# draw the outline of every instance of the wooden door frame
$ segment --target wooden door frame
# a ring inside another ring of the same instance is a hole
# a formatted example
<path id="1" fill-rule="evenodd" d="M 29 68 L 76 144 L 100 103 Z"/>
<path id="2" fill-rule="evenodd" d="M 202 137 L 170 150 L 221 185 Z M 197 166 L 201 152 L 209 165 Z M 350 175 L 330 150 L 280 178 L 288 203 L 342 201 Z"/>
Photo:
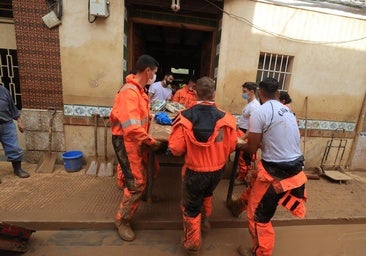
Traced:
<path id="1" fill-rule="evenodd" d="M 153 20 L 144 18 L 136 17 L 129 17 L 129 24 L 128 47 L 129 51 L 128 56 L 128 70 L 133 70 L 133 60 L 135 56 L 133 55 L 134 51 L 133 39 L 134 31 L 134 24 L 136 23 L 150 25 L 163 26 L 168 27 L 183 28 L 191 30 L 195 30 L 207 32 L 212 32 L 211 49 L 211 56 L 210 61 L 209 76 L 213 78 L 214 72 L 214 62 L 216 51 L 216 40 L 217 28 L 209 26 L 192 24 L 188 23 L 177 22 L 158 20 Z"/>

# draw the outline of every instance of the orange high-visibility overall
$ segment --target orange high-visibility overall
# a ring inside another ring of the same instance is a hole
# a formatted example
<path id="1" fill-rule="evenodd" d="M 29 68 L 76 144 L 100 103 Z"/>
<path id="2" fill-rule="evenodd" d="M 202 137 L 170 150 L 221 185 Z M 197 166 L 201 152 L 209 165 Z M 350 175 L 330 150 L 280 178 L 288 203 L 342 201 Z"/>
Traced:
<path id="1" fill-rule="evenodd" d="M 195 105 L 188 109 L 181 112 L 174 121 L 171 134 L 169 138 L 169 148 L 174 156 L 179 156 L 185 154 L 185 165 L 182 184 L 183 196 L 182 201 L 184 238 L 183 245 L 187 250 L 198 250 L 201 245 L 201 216 L 202 210 L 207 217 L 212 214 L 212 194 L 220 180 L 223 172 L 224 167 L 230 153 L 235 150 L 237 139 L 235 118 L 232 115 L 218 109 L 214 103 L 203 102 Z"/>
<path id="2" fill-rule="evenodd" d="M 247 218 L 249 225 L 249 231 L 251 235 L 253 244 L 252 253 L 257 256 L 271 256 L 274 246 L 274 232 L 271 220 L 276 210 L 278 204 L 282 205 L 294 215 L 301 218 L 305 217 L 306 210 L 305 205 L 306 198 L 305 183 L 307 179 L 302 167 L 302 160 L 300 159 L 298 164 L 294 165 L 288 169 L 281 169 L 281 165 L 273 167 L 270 163 L 264 162 L 263 160 L 258 163 L 257 170 L 255 170 L 253 181 L 247 208 Z M 287 171 L 293 174 L 290 176 L 282 176 Z"/>
<path id="3" fill-rule="evenodd" d="M 172 99 L 173 102 L 177 102 L 185 106 L 186 109 L 190 108 L 192 106 L 196 103 L 197 99 L 196 93 L 193 91 L 189 90 L 187 85 L 186 84 L 183 88 L 178 90 L 174 95 Z"/>
<path id="4" fill-rule="evenodd" d="M 150 122 L 150 115 L 149 111 L 150 107 L 148 97 L 144 91 L 143 86 L 138 83 L 133 74 L 126 77 L 126 84 L 120 90 L 116 96 L 110 116 L 110 121 L 112 132 L 112 140 L 115 151 L 122 170 L 125 185 L 124 189 L 123 198 L 116 216 L 116 221 L 127 220 L 131 220 L 137 209 L 143 192 L 146 186 L 146 179 L 148 162 L 147 159 L 148 150 L 147 146 L 155 143 L 155 139 L 148 134 L 148 130 Z"/>

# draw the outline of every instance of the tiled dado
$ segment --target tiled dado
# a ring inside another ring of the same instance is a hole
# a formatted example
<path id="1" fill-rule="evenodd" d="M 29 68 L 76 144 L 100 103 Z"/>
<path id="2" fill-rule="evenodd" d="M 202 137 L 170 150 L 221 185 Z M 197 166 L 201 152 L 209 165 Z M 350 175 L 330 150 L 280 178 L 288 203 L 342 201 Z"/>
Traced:
<path id="1" fill-rule="evenodd" d="M 89 106 L 83 105 L 64 105 L 64 114 L 65 116 L 76 117 L 89 117 L 93 115 L 91 114 L 98 114 L 101 116 L 109 116 L 111 109 L 110 107 Z"/>
<path id="2" fill-rule="evenodd" d="M 312 120 L 307 120 L 299 119 L 299 128 L 301 129 L 305 129 L 305 124 L 307 129 L 325 130 L 329 130 L 333 131 L 337 129 L 343 129 L 347 132 L 351 132 L 355 131 L 356 123 L 352 122 L 346 122 L 332 121 Z"/>
<path id="3" fill-rule="evenodd" d="M 334 131 L 338 129 L 343 129 L 347 132 L 354 132 L 355 130 L 356 123 L 352 122 L 327 121 L 319 120 L 310 120 L 298 119 L 299 129 L 305 129 L 305 123 L 307 129 L 311 130 L 330 131 Z M 83 105 L 64 105 L 64 113 L 65 117 L 91 117 L 94 112 L 103 116 L 109 116 L 111 109 L 110 107 L 91 106 Z M 235 115 L 237 119 L 241 116 L 239 115 Z"/>

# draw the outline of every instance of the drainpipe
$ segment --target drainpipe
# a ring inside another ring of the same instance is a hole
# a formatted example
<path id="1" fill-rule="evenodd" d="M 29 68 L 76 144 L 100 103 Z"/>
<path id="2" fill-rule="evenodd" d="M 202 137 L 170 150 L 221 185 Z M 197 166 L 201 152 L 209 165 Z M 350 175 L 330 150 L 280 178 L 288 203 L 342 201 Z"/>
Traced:
<path id="1" fill-rule="evenodd" d="M 356 147 L 359 139 L 359 135 L 363 127 L 363 122 L 365 117 L 366 105 L 366 93 L 365 93 L 362 106 L 360 111 L 359 114 L 356 126 L 356 128 L 354 136 L 352 145 L 350 151 L 348 159 L 345 167 L 347 171 L 349 169 L 354 156 Z"/>

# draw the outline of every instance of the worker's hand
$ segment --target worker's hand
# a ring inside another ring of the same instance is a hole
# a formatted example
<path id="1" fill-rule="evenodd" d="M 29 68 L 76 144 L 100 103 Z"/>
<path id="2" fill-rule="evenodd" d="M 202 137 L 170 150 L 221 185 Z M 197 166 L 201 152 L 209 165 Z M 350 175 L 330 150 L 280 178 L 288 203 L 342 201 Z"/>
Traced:
<path id="1" fill-rule="evenodd" d="M 275 179 L 272 183 L 272 185 L 276 193 L 279 194 L 283 192 L 284 192 L 284 191 L 280 182 L 276 180 Z"/>
<path id="2" fill-rule="evenodd" d="M 25 130 L 25 127 L 23 123 L 21 118 L 20 117 L 17 119 L 17 123 L 18 129 L 22 134 Z"/>
<path id="3" fill-rule="evenodd" d="M 165 153 L 165 152 L 167 148 L 167 143 L 159 141 L 156 141 L 155 143 L 150 146 L 151 150 L 152 150 L 156 153 Z"/>
<path id="4" fill-rule="evenodd" d="M 237 149 L 240 150 L 244 150 L 244 147 L 245 149 L 247 143 L 241 138 L 238 137 L 237 140 Z"/>

